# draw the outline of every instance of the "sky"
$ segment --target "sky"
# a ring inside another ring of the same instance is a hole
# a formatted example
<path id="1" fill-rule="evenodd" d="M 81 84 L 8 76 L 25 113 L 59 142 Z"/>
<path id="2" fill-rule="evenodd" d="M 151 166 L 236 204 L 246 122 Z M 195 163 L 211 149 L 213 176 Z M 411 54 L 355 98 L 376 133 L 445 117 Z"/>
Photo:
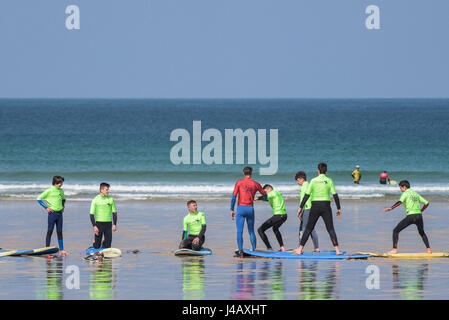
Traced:
<path id="1" fill-rule="evenodd" d="M 449 98 L 449 0 L 441 0 L 328 0 L 51 0 L 0 0 L 0 98 Z M 364 24 L 368 15 L 364 11 L 371 4 L 380 8 L 380 30 L 368 30 Z M 74 4 L 80 9 L 80 30 L 66 29 L 66 7 Z"/>

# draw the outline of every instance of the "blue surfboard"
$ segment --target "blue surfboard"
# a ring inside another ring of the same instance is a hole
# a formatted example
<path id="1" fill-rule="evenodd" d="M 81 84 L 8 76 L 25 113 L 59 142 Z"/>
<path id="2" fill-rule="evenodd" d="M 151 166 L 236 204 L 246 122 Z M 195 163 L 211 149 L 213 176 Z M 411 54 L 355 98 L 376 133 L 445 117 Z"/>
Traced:
<path id="1" fill-rule="evenodd" d="M 260 252 L 276 254 L 285 255 L 290 255 L 295 253 L 291 250 L 283 252 L 282 251 L 268 250 L 256 250 L 254 251 Z M 322 251 L 320 252 L 305 252 L 302 254 L 307 255 L 335 255 L 336 253 L 336 251 Z M 341 254 L 346 254 L 346 251 L 341 251 Z"/>
<path id="2" fill-rule="evenodd" d="M 174 255 L 179 256 L 198 256 L 211 255 L 212 253 L 211 249 L 207 248 L 203 248 L 199 251 L 197 251 L 189 249 L 183 248 L 185 249 L 179 249 L 175 251 L 174 250 Z"/>
<path id="3" fill-rule="evenodd" d="M 346 254 L 339 255 L 333 254 L 322 254 L 324 253 L 319 254 L 305 253 L 301 255 L 292 254 L 292 253 L 275 254 L 267 252 L 256 251 L 248 250 L 242 250 L 246 254 L 255 257 L 267 258 L 282 259 L 291 259 L 295 260 L 316 259 L 330 260 L 331 259 L 335 260 L 356 259 L 366 259 L 372 256 L 368 254 L 356 254 L 352 255 Z"/>

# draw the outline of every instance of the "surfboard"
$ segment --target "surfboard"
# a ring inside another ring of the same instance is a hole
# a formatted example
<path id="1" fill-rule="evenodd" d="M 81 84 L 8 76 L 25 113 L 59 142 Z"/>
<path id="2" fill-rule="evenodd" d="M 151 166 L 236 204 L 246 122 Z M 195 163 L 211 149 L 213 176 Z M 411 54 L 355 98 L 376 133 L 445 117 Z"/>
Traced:
<path id="1" fill-rule="evenodd" d="M 0 257 L 10 256 L 16 253 L 18 251 L 16 250 L 8 250 L 10 251 L 2 250 L 4 251 L 0 251 Z"/>
<path id="2" fill-rule="evenodd" d="M 50 246 L 52 247 L 46 247 L 34 249 L 33 248 L 32 253 L 27 253 L 24 255 L 40 255 L 53 254 L 59 252 L 59 247 L 55 246 Z"/>
<path id="3" fill-rule="evenodd" d="M 202 248 L 201 250 L 197 251 L 185 248 L 181 249 L 179 249 L 175 251 L 174 250 L 174 255 L 179 256 L 198 256 L 211 255 L 212 253 L 211 249 L 207 248 Z"/>
<path id="4" fill-rule="evenodd" d="M 85 250 L 87 255 L 92 255 L 97 252 L 101 252 L 105 258 L 114 258 L 122 256 L 120 255 L 122 254 L 120 249 L 114 248 L 100 248 L 96 249 L 92 247 L 89 248 Z"/>
<path id="5" fill-rule="evenodd" d="M 389 183 L 391 185 L 395 185 L 398 183 L 394 180 L 390 180 Z"/>
<path id="6" fill-rule="evenodd" d="M 356 254 L 369 254 L 374 257 L 393 258 L 411 259 L 428 258 L 447 258 L 449 257 L 449 253 L 434 253 L 430 254 L 426 253 L 405 253 L 389 254 L 385 253 L 367 252 L 359 252 Z"/>
<path id="7" fill-rule="evenodd" d="M 327 255 L 335 255 L 336 253 L 336 251 L 323 251 L 319 252 L 305 252 L 302 254 L 309 255 L 322 255 L 320 254 Z M 284 252 L 280 251 L 272 250 L 254 250 L 256 251 L 269 253 L 278 254 L 292 254 L 294 253 L 293 250 L 288 250 Z M 346 254 L 346 251 L 341 251 L 342 254 Z"/>
<path id="8" fill-rule="evenodd" d="M 338 255 L 334 254 L 319 254 L 305 253 L 301 255 L 297 255 L 292 253 L 288 253 L 276 254 L 265 252 L 256 251 L 248 250 L 243 250 L 243 252 L 251 256 L 264 258 L 287 259 L 301 260 L 310 259 L 333 259 L 337 260 L 358 259 L 366 259 L 372 256 L 369 254 L 355 254 L 351 255 L 347 254 Z"/>
<path id="9" fill-rule="evenodd" d="M 31 253 L 34 251 L 31 249 L 23 249 L 19 250 L 16 250 L 16 253 L 10 255 L 13 256 L 17 256 L 26 255 Z"/>

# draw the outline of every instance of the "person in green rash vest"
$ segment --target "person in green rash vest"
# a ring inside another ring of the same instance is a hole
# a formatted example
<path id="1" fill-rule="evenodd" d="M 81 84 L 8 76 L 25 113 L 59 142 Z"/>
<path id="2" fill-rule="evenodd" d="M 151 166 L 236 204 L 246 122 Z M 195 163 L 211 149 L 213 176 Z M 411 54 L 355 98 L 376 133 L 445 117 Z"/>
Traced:
<path id="1" fill-rule="evenodd" d="M 255 200 L 264 200 L 269 202 L 272 208 L 273 212 L 273 216 L 264 222 L 258 229 L 258 233 L 261 238 L 266 246 L 268 250 L 273 250 L 269 241 L 265 233 L 266 230 L 272 227 L 277 240 L 280 246 L 280 250 L 283 252 L 285 251 L 282 236 L 279 230 L 280 226 L 287 220 L 287 215 L 285 207 L 285 202 L 283 197 L 280 192 L 276 190 L 270 185 L 266 184 L 263 188 L 266 192 L 266 194 L 262 196 L 256 198 Z"/>
<path id="2" fill-rule="evenodd" d="M 113 197 L 109 196 L 110 185 L 104 182 L 100 184 L 100 194 L 95 197 L 91 202 L 90 215 L 90 219 L 94 230 L 95 238 L 93 246 L 95 249 L 102 248 L 110 248 L 112 241 L 112 231 L 117 231 L 117 209 Z"/>
<path id="3" fill-rule="evenodd" d="M 406 210 L 406 217 L 400 221 L 393 231 L 393 249 L 387 253 L 390 254 L 397 254 L 397 245 L 399 237 L 399 233 L 406 228 L 412 224 L 416 225 L 419 233 L 427 249 L 427 253 L 432 254 L 427 236 L 424 231 L 424 226 L 423 222 L 422 213 L 428 206 L 430 203 L 416 192 L 410 189 L 410 183 L 406 180 L 402 180 L 399 184 L 400 189 L 402 194 L 399 200 L 392 207 L 384 209 L 384 213 L 390 211 L 399 206 L 403 204 Z M 422 202 L 424 205 L 421 209 L 420 205 Z"/>
<path id="4" fill-rule="evenodd" d="M 304 229 L 308 222 L 310 214 L 311 202 L 311 198 L 305 204 L 304 209 L 301 213 L 298 208 L 298 216 L 301 221 L 299 229 L 299 241 L 300 241 Z M 309 185 L 305 171 L 300 171 L 295 174 L 295 179 L 297 183 L 300 187 L 300 198 L 299 202 L 301 203 L 305 195 Z M 320 252 L 317 232 L 314 229 L 311 233 L 311 237 L 313 242 L 314 248 L 313 252 Z"/>
<path id="5" fill-rule="evenodd" d="M 197 204 L 195 200 L 191 200 L 187 202 L 187 206 L 189 213 L 184 217 L 183 222 L 182 240 L 179 246 L 179 249 L 191 249 L 197 251 L 201 250 L 203 245 L 205 241 L 206 223 L 206 218 L 204 213 L 197 211 Z"/>
<path id="6" fill-rule="evenodd" d="M 48 213 L 48 225 L 46 239 L 46 247 L 49 247 L 51 242 L 51 237 L 56 224 L 57 231 L 58 243 L 60 251 L 59 254 L 64 256 L 68 255 L 66 251 L 64 251 L 63 240 L 63 214 L 65 207 L 66 198 L 63 189 L 62 191 L 62 186 L 64 182 L 64 178 L 60 176 L 54 176 L 52 182 L 52 186 L 47 189 L 37 197 L 37 201 Z"/>
<path id="7" fill-rule="evenodd" d="M 310 216 L 304 233 L 301 239 L 299 247 L 293 251 L 297 254 L 302 254 L 304 246 L 305 245 L 319 218 L 322 217 L 337 255 L 341 254 L 338 245 L 337 236 L 333 224 L 332 213 L 329 194 L 332 193 L 337 209 L 337 217 L 341 218 L 341 210 L 339 198 L 332 180 L 326 176 L 327 170 L 327 164 L 323 163 L 318 163 L 318 176 L 311 180 L 305 195 L 301 202 L 299 212 L 298 210 L 298 215 L 300 215 L 310 197 L 312 205 L 310 211 Z"/>

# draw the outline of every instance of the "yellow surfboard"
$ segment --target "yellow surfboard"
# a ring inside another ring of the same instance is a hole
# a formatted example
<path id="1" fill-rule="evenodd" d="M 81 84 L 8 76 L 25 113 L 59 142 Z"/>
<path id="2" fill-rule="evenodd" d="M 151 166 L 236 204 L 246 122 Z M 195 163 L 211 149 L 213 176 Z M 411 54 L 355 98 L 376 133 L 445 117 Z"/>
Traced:
<path id="1" fill-rule="evenodd" d="M 356 254 L 369 254 L 373 256 L 374 257 L 395 258 L 410 259 L 421 258 L 445 258 L 449 257 L 449 253 L 440 253 L 442 252 L 429 254 L 427 253 L 405 253 L 389 254 L 385 253 L 367 252 L 359 252 Z"/>
<path id="2" fill-rule="evenodd" d="M 391 185 L 395 185 L 398 183 L 394 180 L 390 180 L 389 183 Z"/>
<path id="3" fill-rule="evenodd" d="M 9 256 L 14 254 L 17 253 L 17 250 L 10 250 L 12 251 L 8 251 L 0 252 L 0 257 Z"/>

